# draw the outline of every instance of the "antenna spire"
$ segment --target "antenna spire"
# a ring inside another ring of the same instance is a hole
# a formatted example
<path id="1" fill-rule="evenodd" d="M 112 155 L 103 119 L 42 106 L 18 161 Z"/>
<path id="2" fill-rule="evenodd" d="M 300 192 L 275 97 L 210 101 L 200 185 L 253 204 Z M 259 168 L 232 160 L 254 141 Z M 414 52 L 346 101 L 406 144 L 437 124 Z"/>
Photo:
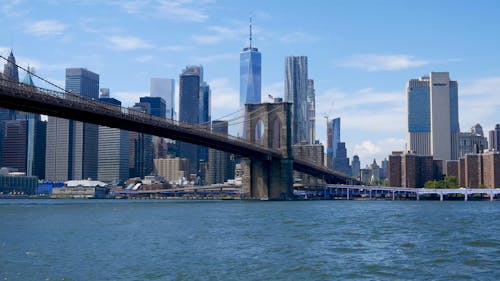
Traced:
<path id="1" fill-rule="evenodd" d="M 249 47 L 251 51 L 252 48 L 252 13 L 250 13 L 249 22 Z"/>

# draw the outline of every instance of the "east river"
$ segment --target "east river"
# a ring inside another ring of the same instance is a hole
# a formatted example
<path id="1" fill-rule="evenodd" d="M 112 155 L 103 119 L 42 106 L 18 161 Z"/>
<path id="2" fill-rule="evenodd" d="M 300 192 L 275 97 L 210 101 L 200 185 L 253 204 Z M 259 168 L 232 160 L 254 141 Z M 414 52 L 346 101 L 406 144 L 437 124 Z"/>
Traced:
<path id="1" fill-rule="evenodd" d="M 315 201 L 279 202 L 204 201 L 62 200 L 0 200 L 0 280 L 331 280 L 500 280 L 500 202 L 372 201 Z"/>

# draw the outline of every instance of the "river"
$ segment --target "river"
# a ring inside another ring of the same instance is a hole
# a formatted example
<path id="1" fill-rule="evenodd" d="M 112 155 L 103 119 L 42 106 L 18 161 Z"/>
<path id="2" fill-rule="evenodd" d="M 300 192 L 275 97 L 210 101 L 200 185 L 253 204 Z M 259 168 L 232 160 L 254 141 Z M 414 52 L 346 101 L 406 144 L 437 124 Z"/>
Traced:
<path id="1" fill-rule="evenodd" d="M 373 201 L 306 201 L 284 202 L 199 201 L 70 200 L 0 200 L 0 280 L 498 280 L 500 273 L 500 206 L 499 202 Z"/>

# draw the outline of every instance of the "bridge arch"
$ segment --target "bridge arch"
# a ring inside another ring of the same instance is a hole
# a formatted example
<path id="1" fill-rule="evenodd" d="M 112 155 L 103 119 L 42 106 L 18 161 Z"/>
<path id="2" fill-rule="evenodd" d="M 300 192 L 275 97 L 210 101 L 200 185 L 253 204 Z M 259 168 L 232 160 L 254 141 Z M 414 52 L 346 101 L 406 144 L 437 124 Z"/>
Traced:
<path id="1" fill-rule="evenodd" d="M 279 160 L 273 160 L 270 156 L 266 158 L 246 158 L 242 159 L 242 167 L 245 174 L 243 177 L 243 182 L 245 197 L 257 199 L 272 199 L 276 200 L 293 198 L 293 161 L 291 143 L 291 103 L 281 102 L 279 103 L 246 104 L 245 119 L 247 123 L 246 129 L 247 141 L 256 142 L 279 153 L 284 156 Z"/>

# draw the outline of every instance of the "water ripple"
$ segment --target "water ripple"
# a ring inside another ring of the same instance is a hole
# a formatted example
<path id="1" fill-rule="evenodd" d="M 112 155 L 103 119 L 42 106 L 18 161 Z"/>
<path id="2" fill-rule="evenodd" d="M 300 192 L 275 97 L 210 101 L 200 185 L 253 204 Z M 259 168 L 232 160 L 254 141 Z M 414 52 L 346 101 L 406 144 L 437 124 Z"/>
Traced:
<path id="1" fill-rule="evenodd" d="M 0 201 L 0 280 L 137 280 L 497 280 L 500 269 L 500 224 L 484 223 L 483 217 L 488 216 L 494 221 L 500 220 L 500 204 L 489 204 L 485 202 L 416 202 L 357 201 L 276 202 L 154 201 L 80 201 L 46 200 Z"/>

